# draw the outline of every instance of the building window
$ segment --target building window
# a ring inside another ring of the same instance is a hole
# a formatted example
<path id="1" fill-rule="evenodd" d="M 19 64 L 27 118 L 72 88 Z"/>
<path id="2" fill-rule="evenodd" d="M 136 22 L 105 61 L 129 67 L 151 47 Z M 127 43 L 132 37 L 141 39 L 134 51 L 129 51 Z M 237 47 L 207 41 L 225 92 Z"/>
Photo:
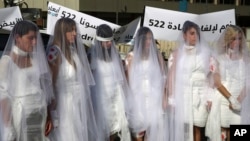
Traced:
<path id="1" fill-rule="evenodd" d="M 219 4 L 235 4 L 235 0 L 219 0 Z"/>
<path id="2" fill-rule="evenodd" d="M 240 0 L 240 5 L 250 5 L 250 1 L 248 0 Z"/>
<path id="3" fill-rule="evenodd" d="M 167 1 L 182 1 L 180 0 L 164 0 Z"/>
<path id="4" fill-rule="evenodd" d="M 213 3 L 215 1 L 213 0 L 195 0 L 195 3 Z"/>

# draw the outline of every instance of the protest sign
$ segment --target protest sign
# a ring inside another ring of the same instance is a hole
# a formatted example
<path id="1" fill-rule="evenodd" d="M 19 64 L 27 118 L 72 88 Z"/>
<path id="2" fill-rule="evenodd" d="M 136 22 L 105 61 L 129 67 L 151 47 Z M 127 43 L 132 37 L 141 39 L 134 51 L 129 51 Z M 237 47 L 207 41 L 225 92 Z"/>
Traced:
<path id="1" fill-rule="evenodd" d="M 16 23 L 23 20 L 20 10 L 18 6 L 14 6 L 16 7 L 11 7 L 0 9 L 0 29 L 4 29 L 9 31 L 12 30 L 12 29 Z"/>
<path id="2" fill-rule="evenodd" d="M 173 41 L 177 39 L 182 29 L 183 24 L 187 19 L 196 23 L 200 26 L 202 34 L 206 37 L 206 40 L 211 41 L 213 41 L 219 37 L 219 36 L 225 28 L 229 25 L 234 25 L 235 23 L 235 13 L 234 9 L 226 10 L 222 11 L 203 14 L 197 15 L 199 14 L 194 14 L 176 11 L 157 8 L 146 6 L 145 9 L 143 26 L 149 27 L 153 32 L 156 39 Z M 222 20 L 217 20 L 219 19 L 224 19 Z"/>
<path id="3" fill-rule="evenodd" d="M 115 40 L 117 43 L 128 42 L 129 42 L 136 32 L 136 31 L 139 27 L 137 26 L 140 25 L 140 19 L 142 18 L 138 18 L 130 23 L 122 27 L 119 25 L 100 19 L 93 16 L 76 11 L 60 5 L 50 2 L 49 2 L 48 6 L 47 27 L 47 34 L 53 34 L 55 24 L 57 20 L 63 17 L 71 18 L 71 19 L 75 20 L 75 21 L 79 27 L 81 33 L 80 34 L 82 35 L 80 35 L 83 41 L 86 45 L 90 45 L 94 39 L 96 34 L 96 30 L 99 25 L 102 24 L 106 24 L 110 26 L 112 28 L 115 35 Z"/>

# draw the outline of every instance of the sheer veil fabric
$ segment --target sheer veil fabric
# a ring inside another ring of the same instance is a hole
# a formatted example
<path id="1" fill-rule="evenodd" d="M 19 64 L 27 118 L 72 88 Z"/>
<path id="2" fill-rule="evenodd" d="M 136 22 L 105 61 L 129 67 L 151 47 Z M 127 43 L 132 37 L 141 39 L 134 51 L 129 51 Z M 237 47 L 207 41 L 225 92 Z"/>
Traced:
<path id="1" fill-rule="evenodd" d="M 124 70 L 121 59 L 115 45 L 113 38 L 113 31 L 107 24 L 103 24 L 98 26 L 96 33 L 96 37 L 90 51 L 90 63 L 96 85 L 92 87 L 92 97 L 94 108 L 96 120 L 98 128 L 98 133 L 101 137 L 102 141 L 109 141 L 111 136 L 116 136 L 120 137 L 121 141 L 130 141 L 131 139 L 129 130 L 128 125 L 127 115 L 129 111 L 128 110 L 127 96 L 130 94 L 126 79 L 125 77 Z"/>
<path id="2" fill-rule="evenodd" d="M 210 48 L 200 32 L 198 25 L 190 21 L 186 21 L 183 26 L 182 31 L 177 41 L 177 47 L 175 51 L 170 55 L 168 66 L 169 69 L 168 74 L 168 106 L 170 113 L 170 137 L 170 141 L 193 141 L 193 126 L 204 127 L 207 119 L 207 114 L 206 105 L 207 101 L 212 90 L 209 84 L 209 62 L 211 54 Z M 187 37 L 188 32 L 192 33 L 192 39 Z"/>
<path id="3" fill-rule="evenodd" d="M 16 24 L 12 30 L 0 61 L 0 124 L 1 140 L 6 141 L 29 141 L 33 140 L 44 141 L 46 140 L 45 133 L 45 124 L 47 116 L 47 107 L 53 98 L 54 98 L 52 85 L 52 81 L 48 64 L 46 59 L 45 50 L 38 27 L 30 21 L 21 21 Z"/>
<path id="4" fill-rule="evenodd" d="M 54 129 L 49 138 L 53 141 L 97 141 L 98 137 L 93 108 L 90 92 L 90 86 L 94 85 L 95 83 L 91 72 L 83 43 L 80 37 L 80 32 L 78 26 L 74 20 L 67 18 L 60 18 L 56 23 L 54 30 L 54 34 L 50 38 L 47 49 L 47 58 L 51 69 L 54 87 L 54 91 L 56 99 L 55 102 L 54 107 L 51 111 L 54 125 Z"/>
<path id="5" fill-rule="evenodd" d="M 167 135 L 168 131 L 167 131 L 164 111 L 163 104 L 163 98 L 165 94 L 166 78 L 166 70 L 165 63 L 161 55 L 157 49 L 154 37 L 152 32 L 149 28 L 145 27 L 141 27 L 138 31 L 134 41 L 133 49 L 128 55 L 126 59 L 126 66 L 127 76 L 132 95 L 130 95 L 131 114 L 129 116 L 128 114 L 131 131 L 136 136 L 141 133 L 145 131 L 145 138 L 149 141 L 157 140 L 158 141 L 166 140 Z"/>
<path id="6" fill-rule="evenodd" d="M 229 92 L 232 98 L 236 100 L 239 104 L 241 108 L 238 110 L 233 110 L 229 108 L 229 100 L 224 97 L 218 90 L 216 90 L 214 99 L 212 108 L 210 114 L 211 118 L 207 125 L 211 128 L 206 133 L 211 140 L 221 140 L 221 127 L 228 128 L 230 124 L 250 124 L 250 115 L 248 111 L 250 106 L 249 89 L 250 91 L 249 82 L 250 77 L 249 72 L 249 66 L 250 58 L 249 49 L 244 33 L 241 28 L 235 25 L 230 25 L 225 29 L 216 42 L 215 46 L 213 49 L 213 63 L 210 65 L 214 68 L 212 72 L 214 74 L 218 74 L 220 77 L 220 82 Z M 220 86 L 215 85 L 215 88 L 219 89 Z"/>

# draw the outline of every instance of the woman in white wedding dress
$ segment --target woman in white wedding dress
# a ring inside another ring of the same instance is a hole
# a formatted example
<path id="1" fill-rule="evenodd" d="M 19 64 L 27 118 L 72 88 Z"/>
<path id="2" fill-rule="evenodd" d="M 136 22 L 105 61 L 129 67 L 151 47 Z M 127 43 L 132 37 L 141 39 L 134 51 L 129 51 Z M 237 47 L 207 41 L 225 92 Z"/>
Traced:
<path id="1" fill-rule="evenodd" d="M 211 53 L 206 43 L 202 38 L 199 26 L 195 23 L 191 21 L 185 21 L 183 25 L 182 32 L 178 41 L 178 48 L 171 55 L 169 59 L 169 65 L 168 86 L 169 97 L 168 99 L 173 111 L 171 115 L 173 120 L 172 124 L 170 128 L 173 129 L 170 134 L 171 136 L 171 141 L 202 141 L 202 130 L 206 125 L 208 115 L 207 104 L 212 102 L 208 102 L 209 93 L 212 89 L 209 84 L 209 65 L 210 57 Z"/>
<path id="2" fill-rule="evenodd" d="M 133 51 L 128 54 L 126 58 L 126 71 L 127 77 L 132 93 L 132 97 L 130 102 L 132 109 L 133 114 L 129 114 L 129 121 L 132 134 L 134 141 L 167 141 L 168 131 L 166 126 L 165 115 L 164 103 L 163 103 L 166 90 L 166 67 L 165 63 L 161 54 L 157 49 L 154 37 L 152 31 L 147 27 L 141 27 L 138 31 L 134 43 L 133 47 Z"/>
<path id="3" fill-rule="evenodd" d="M 29 21 L 20 21 L 13 28 L 0 61 L 0 132 L 1 132 L 0 139 L 2 141 L 47 141 L 46 135 L 50 132 L 52 126 L 48 121 L 46 125 L 46 119 L 49 119 L 47 113 L 47 109 L 53 97 L 52 82 L 43 44 L 41 38 L 38 27 L 33 23 Z"/>
<path id="4" fill-rule="evenodd" d="M 102 141 L 112 141 L 117 140 L 126 141 L 130 141 L 130 134 L 126 114 L 128 114 L 126 109 L 127 109 L 126 97 L 129 93 L 128 92 L 128 87 L 119 53 L 117 52 L 113 38 L 113 31 L 107 24 L 103 24 L 98 26 L 96 33 L 96 38 L 93 45 L 91 49 L 91 67 L 96 84 L 92 89 L 92 97 L 96 119 L 97 125 L 99 129 L 97 134 L 100 135 Z"/>
<path id="5" fill-rule="evenodd" d="M 249 124 L 250 119 L 249 108 L 250 104 L 249 97 L 250 84 L 249 82 L 250 78 L 249 71 L 250 63 L 249 49 L 247 46 L 245 37 L 244 33 L 240 27 L 233 25 L 229 25 L 224 31 L 219 38 L 215 47 L 215 54 L 211 64 L 210 63 L 210 68 L 214 68 L 211 71 L 214 77 L 214 85 L 216 89 L 214 101 L 212 105 L 211 119 L 208 123 L 212 130 L 208 133 L 209 138 L 213 141 L 230 141 L 230 125 L 237 124 Z"/>
<path id="6" fill-rule="evenodd" d="M 79 33 L 77 26 L 74 20 L 67 18 L 62 18 L 57 21 L 55 26 L 54 33 L 49 42 L 47 52 L 47 56 L 51 70 L 53 79 L 55 96 L 56 97 L 54 109 L 51 111 L 53 120 L 54 128 L 53 132 L 50 136 L 51 141 L 94 141 L 98 140 L 97 138 L 96 127 L 92 104 L 90 95 L 90 91 L 89 87 L 94 84 L 94 81 L 89 66 L 84 47 L 81 40 L 78 35 Z"/>

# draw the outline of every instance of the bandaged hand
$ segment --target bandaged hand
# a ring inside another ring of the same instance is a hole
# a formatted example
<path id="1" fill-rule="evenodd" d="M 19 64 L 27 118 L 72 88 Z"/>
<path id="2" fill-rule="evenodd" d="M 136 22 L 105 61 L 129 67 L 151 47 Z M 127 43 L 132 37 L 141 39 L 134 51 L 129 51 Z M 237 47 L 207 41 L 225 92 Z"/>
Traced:
<path id="1" fill-rule="evenodd" d="M 210 112 L 212 107 L 212 101 L 210 100 L 208 100 L 206 104 L 206 108 L 208 112 Z"/>
<path id="2" fill-rule="evenodd" d="M 14 128 L 12 127 L 7 127 L 4 129 L 3 136 L 3 140 L 10 141 L 14 141 L 16 136 L 16 133 Z"/>
<path id="3" fill-rule="evenodd" d="M 168 98 L 168 104 L 172 106 L 176 106 L 174 105 L 176 104 L 174 98 Z"/>
<path id="4" fill-rule="evenodd" d="M 240 111 L 241 109 L 241 105 L 235 97 L 231 96 L 230 95 L 229 99 L 228 99 L 231 105 L 232 109 L 236 111 Z"/>

